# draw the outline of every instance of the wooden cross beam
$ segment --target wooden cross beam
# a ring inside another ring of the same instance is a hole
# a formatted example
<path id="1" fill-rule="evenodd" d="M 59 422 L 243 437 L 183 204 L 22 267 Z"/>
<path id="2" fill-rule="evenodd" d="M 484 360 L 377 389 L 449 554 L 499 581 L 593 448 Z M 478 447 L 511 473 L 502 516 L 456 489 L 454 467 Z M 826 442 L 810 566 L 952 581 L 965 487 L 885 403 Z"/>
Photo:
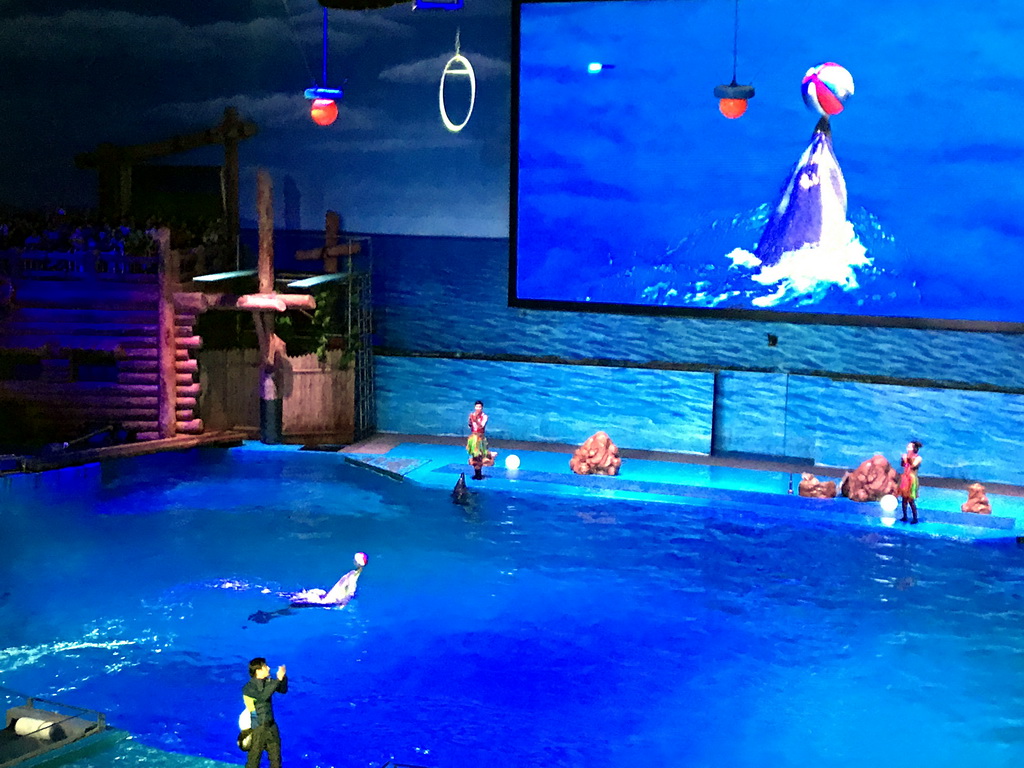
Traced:
<path id="1" fill-rule="evenodd" d="M 238 195 L 238 143 L 257 134 L 257 124 L 240 119 L 235 107 L 226 107 L 221 123 L 211 128 L 142 145 L 120 146 L 109 143 L 100 144 L 93 152 L 77 154 L 75 158 L 76 167 L 86 169 L 97 169 L 99 174 L 100 207 L 107 216 L 124 216 L 131 208 L 132 167 L 148 160 L 189 151 L 210 145 L 223 144 L 225 153 L 224 172 L 226 215 L 228 230 L 231 236 L 237 238 L 239 226 Z"/>
<path id="2" fill-rule="evenodd" d="M 322 248 L 299 251 L 295 254 L 296 260 L 313 260 L 322 259 L 325 273 L 331 274 L 338 272 L 338 257 L 354 255 L 360 252 L 361 244 L 355 241 L 339 244 L 340 228 L 340 215 L 334 211 L 327 211 L 325 227 L 325 243 Z"/>

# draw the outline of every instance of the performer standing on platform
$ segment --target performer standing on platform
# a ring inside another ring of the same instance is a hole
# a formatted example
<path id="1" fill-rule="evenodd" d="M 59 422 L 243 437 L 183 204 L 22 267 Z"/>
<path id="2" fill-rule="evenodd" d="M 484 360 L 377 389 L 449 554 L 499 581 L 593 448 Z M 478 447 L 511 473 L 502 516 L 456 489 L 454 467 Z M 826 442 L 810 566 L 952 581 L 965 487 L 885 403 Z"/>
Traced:
<path id="1" fill-rule="evenodd" d="M 468 423 L 471 433 L 467 441 L 466 450 L 470 457 L 470 463 L 474 469 L 473 479 L 479 480 L 483 479 L 482 470 L 485 459 L 489 458 L 489 450 L 485 433 L 488 416 L 483 410 L 484 404 L 479 400 L 475 402 L 473 411 L 469 414 Z"/>
<path id="2" fill-rule="evenodd" d="M 922 461 L 919 452 L 922 447 L 922 443 L 914 439 L 907 446 L 906 451 L 901 457 L 902 472 L 897 489 L 897 495 L 901 498 L 902 512 L 901 522 L 908 522 L 907 514 L 908 504 L 912 512 L 912 524 L 918 523 L 918 513 L 916 503 L 919 485 L 918 471 Z"/>
<path id="3" fill-rule="evenodd" d="M 264 657 L 258 657 L 251 660 L 249 664 L 250 679 L 243 688 L 242 693 L 244 703 L 251 716 L 252 739 L 246 763 L 246 768 L 258 768 L 263 752 L 267 752 L 271 768 L 282 768 L 280 734 L 274 715 L 272 697 L 275 693 L 286 694 L 288 689 L 288 681 L 284 664 L 278 667 L 276 679 L 270 679 L 270 668 Z"/>

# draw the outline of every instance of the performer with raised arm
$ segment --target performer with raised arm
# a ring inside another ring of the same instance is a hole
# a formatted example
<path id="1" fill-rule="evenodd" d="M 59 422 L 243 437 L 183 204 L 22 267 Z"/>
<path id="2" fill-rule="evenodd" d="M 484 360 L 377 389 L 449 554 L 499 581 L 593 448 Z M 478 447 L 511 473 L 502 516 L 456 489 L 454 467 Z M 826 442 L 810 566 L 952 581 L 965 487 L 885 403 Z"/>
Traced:
<path id="1" fill-rule="evenodd" d="M 274 715 L 272 697 L 275 693 L 287 694 L 288 684 L 285 665 L 278 666 L 275 680 L 270 678 L 270 668 L 265 658 L 258 657 L 251 660 L 249 664 L 249 680 L 242 689 L 243 700 L 250 717 L 251 737 L 246 764 L 246 768 L 258 768 L 264 751 L 267 753 L 271 768 L 282 768 L 280 734 Z"/>
<path id="2" fill-rule="evenodd" d="M 485 404 L 479 400 L 475 402 L 473 411 L 469 414 L 468 423 L 471 433 L 467 441 L 466 450 L 470 457 L 470 463 L 474 469 L 473 479 L 479 480 L 484 479 L 482 471 L 486 459 L 491 458 L 485 433 L 488 417 L 483 409 Z"/>
<path id="3" fill-rule="evenodd" d="M 922 460 L 919 454 L 922 445 L 921 441 L 913 440 L 907 445 L 906 451 L 901 457 L 902 473 L 897 488 L 897 494 L 901 500 L 902 510 L 902 522 L 908 522 L 907 511 L 909 506 L 912 512 L 912 524 L 918 523 L 918 515 L 916 500 L 918 495 L 919 483 L 918 473 Z"/>

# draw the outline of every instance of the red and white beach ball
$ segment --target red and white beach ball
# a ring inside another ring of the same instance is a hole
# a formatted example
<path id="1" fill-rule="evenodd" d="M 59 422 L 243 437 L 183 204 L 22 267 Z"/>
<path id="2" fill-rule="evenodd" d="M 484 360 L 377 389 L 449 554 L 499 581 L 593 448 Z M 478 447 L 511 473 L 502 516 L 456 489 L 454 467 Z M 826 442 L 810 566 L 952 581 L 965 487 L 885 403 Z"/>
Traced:
<path id="1" fill-rule="evenodd" d="M 854 81 L 849 71 L 835 62 L 825 62 L 809 69 L 803 78 L 801 87 L 804 104 L 811 110 L 823 116 L 828 117 L 836 115 L 843 111 L 845 103 L 854 93 Z"/>

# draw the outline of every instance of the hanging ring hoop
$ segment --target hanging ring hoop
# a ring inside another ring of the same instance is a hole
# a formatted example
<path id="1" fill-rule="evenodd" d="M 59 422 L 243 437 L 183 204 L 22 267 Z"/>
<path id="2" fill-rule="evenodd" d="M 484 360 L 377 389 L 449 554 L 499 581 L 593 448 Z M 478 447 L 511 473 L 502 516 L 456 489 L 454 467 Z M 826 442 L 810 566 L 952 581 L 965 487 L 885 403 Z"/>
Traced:
<path id="1" fill-rule="evenodd" d="M 441 78 L 439 92 L 439 110 L 445 126 L 450 132 L 456 133 L 461 131 L 469 121 L 475 105 L 476 85 L 475 73 L 469 60 L 457 52 L 446 64 Z M 464 120 L 459 125 L 450 120 L 446 110 L 444 96 L 446 78 L 450 76 L 464 77 L 468 75 L 470 82 L 470 105 Z"/>

